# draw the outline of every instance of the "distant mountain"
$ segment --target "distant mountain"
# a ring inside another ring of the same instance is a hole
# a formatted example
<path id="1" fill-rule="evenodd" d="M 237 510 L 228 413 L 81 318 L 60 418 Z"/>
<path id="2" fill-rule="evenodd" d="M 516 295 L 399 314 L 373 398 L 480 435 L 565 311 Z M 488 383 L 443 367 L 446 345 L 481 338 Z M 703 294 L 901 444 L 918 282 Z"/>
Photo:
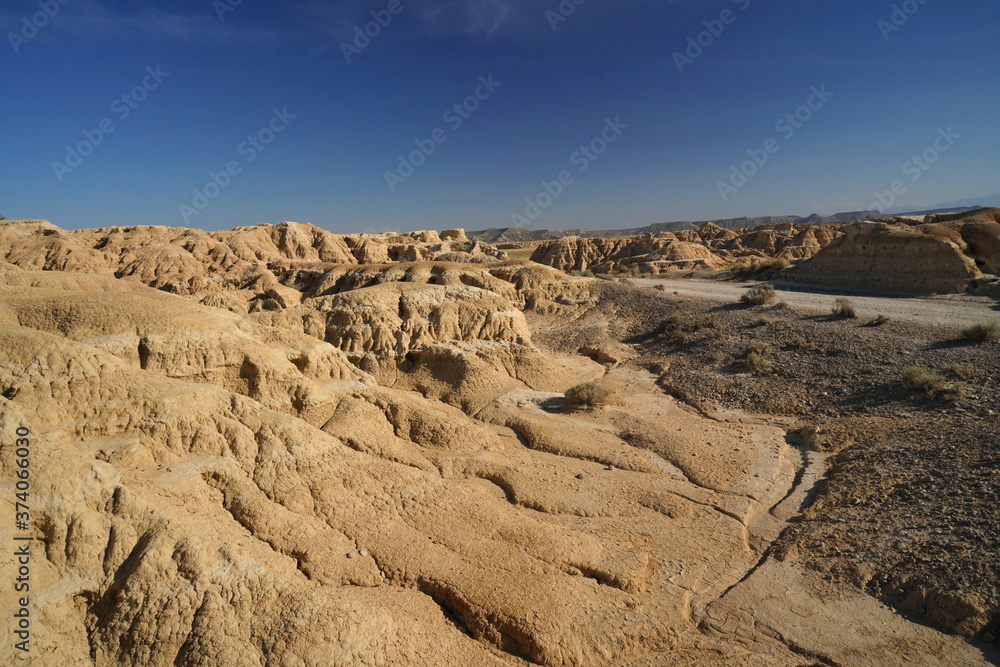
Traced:
<path id="1" fill-rule="evenodd" d="M 735 230 L 780 224 L 833 224 L 881 216 L 877 211 L 857 211 L 834 214 L 830 216 L 821 216 L 814 214 L 807 217 L 791 216 L 776 216 L 744 217 L 695 222 L 685 221 L 658 223 L 643 227 L 600 230 L 582 230 L 578 229 L 556 230 L 530 230 L 520 227 L 498 228 L 467 232 L 468 238 L 490 243 L 511 243 L 550 240 L 572 236 L 595 238 L 634 236 L 650 233 L 676 232 L 698 227 L 709 222 L 726 229 Z"/>
<path id="2" fill-rule="evenodd" d="M 908 211 L 905 209 L 892 209 L 888 211 L 889 214 L 896 215 L 908 214 L 911 215 L 920 215 L 923 211 L 946 212 L 951 212 L 986 207 L 1000 207 L 1000 193 L 990 195 L 957 201 L 935 204 L 919 211 Z"/>
<path id="3" fill-rule="evenodd" d="M 583 235 L 587 233 L 582 230 L 563 230 L 559 231 L 539 230 L 530 230 L 520 227 L 511 227 L 507 228 L 492 228 L 481 231 L 467 232 L 468 238 L 492 244 L 510 242 L 524 242 L 556 239 L 576 235 Z"/>
<path id="4" fill-rule="evenodd" d="M 916 211 L 908 211 L 905 213 L 901 213 L 897 215 L 916 216 L 922 216 L 953 213 L 961 213 L 978 210 L 982 208 L 978 206 L 968 207 L 946 207 L 942 208 L 931 209 Z"/>

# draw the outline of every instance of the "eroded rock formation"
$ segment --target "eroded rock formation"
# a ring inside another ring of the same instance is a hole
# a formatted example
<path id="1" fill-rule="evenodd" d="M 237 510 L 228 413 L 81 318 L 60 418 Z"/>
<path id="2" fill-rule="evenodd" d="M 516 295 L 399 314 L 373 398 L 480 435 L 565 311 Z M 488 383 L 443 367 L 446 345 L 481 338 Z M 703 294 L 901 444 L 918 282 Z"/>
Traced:
<path id="1" fill-rule="evenodd" d="M 804 500 L 803 466 L 816 465 L 787 444 L 783 428 L 751 419 L 706 417 L 658 391 L 652 375 L 604 356 L 556 355 L 536 347 L 524 312 L 560 327 L 589 310 L 596 297 L 586 282 L 536 264 L 506 261 L 491 247 L 467 242 L 457 233 L 341 237 L 294 222 L 217 232 L 132 227 L 66 232 L 42 222 L 0 223 L 0 487 L 11 497 L 17 429 L 31 433 L 31 522 L 27 530 L 0 523 L 5 545 L 14 531 L 35 537 L 32 565 L 33 654 L 39 665 L 502 665 L 803 664 L 803 659 L 854 665 L 853 655 L 878 664 L 927 658 L 927 664 L 980 664 L 975 652 L 954 638 L 901 621 L 863 595 L 841 597 L 832 612 L 792 564 L 758 568 L 763 554 Z M 612 389 L 617 401 L 587 412 L 567 412 L 562 396 L 570 386 L 599 379 Z M 867 632 L 855 636 L 800 621 L 818 610 L 847 624 L 863 609 Z M 19 664 L 23 657 L 8 643 L 0 648 L 0 663 Z M 0 567 L 6 576 L 16 564 L 6 549 Z M 772 600 L 794 598 L 794 616 Z"/>
<path id="2" fill-rule="evenodd" d="M 566 271 L 591 271 L 599 274 L 635 272 L 657 275 L 680 270 L 721 270 L 770 258 L 797 260 L 810 258 L 841 234 L 840 226 L 797 226 L 790 223 L 760 227 L 736 232 L 709 223 L 692 230 L 622 238 L 590 238 L 570 237 L 541 243 L 532 255 L 531 260 Z"/>
<path id="3" fill-rule="evenodd" d="M 996 277 L 980 280 L 1000 273 L 1000 209 L 982 209 L 953 216 L 928 216 L 924 222 L 899 219 L 831 225 L 795 225 L 790 223 L 764 226 L 735 232 L 708 223 L 694 230 L 621 238 L 592 238 L 570 237 L 540 243 L 530 259 L 564 271 L 600 274 L 645 274 L 658 275 L 674 271 L 743 269 L 772 260 L 796 265 L 781 272 L 780 277 L 812 284 L 885 292 L 946 293 L 974 289 L 983 294 L 998 294 Z"/>

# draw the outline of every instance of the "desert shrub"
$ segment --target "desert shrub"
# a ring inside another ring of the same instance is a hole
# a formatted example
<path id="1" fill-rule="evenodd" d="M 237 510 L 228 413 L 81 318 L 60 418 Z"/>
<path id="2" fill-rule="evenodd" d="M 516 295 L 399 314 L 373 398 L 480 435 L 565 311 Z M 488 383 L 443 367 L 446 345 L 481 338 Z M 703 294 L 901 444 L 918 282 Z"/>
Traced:
<path id="1" fill-rule="evenodd" d="M 743 361 L 743 365 L 749 372 L 756 373 L 761 372 L 767 368 L 769 364 L 769 360 L 767 356 L 756 352 L 749 352 Z"/>
<path id="2" fill-rule="evenodd" d="M 789 345 L 794 348 L 802 349 L 806 348 L 810 346 L 810 342 L 805 338 L 801 336 L 798 336 L 793 338 L 789 341 Z"/>
<path id="3" fill-rule="evenodd" d="M 947 386 L 946 379 L 941 373 L 927 368 L 913 365 L 906 367 L 903 371 L 903 384 L 910 391 L 923 393 L 932 399 L 936 399 L 946 390 Z"/>
<path id="4" fill-rule="evenodd" d="M 990 321 L 977 324 L 962 330 L 961 334 L 963 339 L 970 342 L 980 343 L 997 340 L 1000 336 L 1000 325 L 994 321 Z"/>
<path id="5" fill-rule="evenodd" d="M 975 374 L 975 368 L 970 364 L 957 364 L 950 369 L 951 373 L 956 377 L 962 380 L 969 381 Z"/>
<path id="6" fill-rule="evenodd" d="M 875 327 L 879 327 L 884 325 L 890 322 L 891 318 L 883 314 L 879 314 L 876 318 L 873 319 L 868 322 L 868 326 Z"/>
<path id="7" fill-rule="evenodd" d="M 849 299 L 841 297 L 836 299 L 835 303 L 832 309 L 832 314 L 843 319 L 857 319 L 857 313 L 853 302 Z"/>
<path id="8" fill-rule="evenodd" d="M 677 335 L 686 332 L 697 332 L 705 330 L 714 329 L 718 327 L 718 322 L 713 315 L 704 315 L 694 316 L 690 314 L 681 312 L 672 315 L 661 322 L 653 332 L 657 335 Z"/>
<path id="9" fill-rule="evenodd" d="M 775 291 L 773 285 L 762 283 L 751 288 L 741 296 L 741 302 L 749 306 L 762 306 L 772 302 L 775 298 Z"/>
<path id="10" fill-rule="evenodd" d="M 961 383 L 956 383 L 946 386 L 945 388 L 938 397 L 939 400 L 951 403 L 956 403 L 965 399 L 966 395 L 966 387 Z"/>
<path id="11" fill-rule="evenodd" d="M 664 284 L 659 284 L 655 286 L 655 290 L 656 289 L 660 291 L 666 291 L 667 289 L 666 285 Z"/>
<path id="12" fill-rule="evenodd" d="M 773 323 L 773 320 L 765 315 L 757 319 L 751 326 L 758 327 L 762 327 L 767 326 Z"/>
<path id="13" fill-rule="evenodd" d="M 734 277 L 739 280 L 767 280 L 773 278 L 777 273 L 791 265 L 789 260 L 782 258 L 780 259 L 771 259 L 742 265 L 734 269 Z"/>
<path id="14" fill-rule="evenodd" d="M 606 405 L 610 403 L 613 395 L 612 391 L 606 387 L 594 382 L 587 382 L 572 387 L 565 392 L 566 406 L 570 408 L 592 408 Z"/>
<path id="15" fill-rule="evenodd" d="M 768 344 L 758 341 L 754 341 L 750 346 L 744 356 L 741 360 L 741 364 L 746 371 L 753 373 L 758 373 L 764 371 L 770 364 L 769 354 L 770 350 Z"/>

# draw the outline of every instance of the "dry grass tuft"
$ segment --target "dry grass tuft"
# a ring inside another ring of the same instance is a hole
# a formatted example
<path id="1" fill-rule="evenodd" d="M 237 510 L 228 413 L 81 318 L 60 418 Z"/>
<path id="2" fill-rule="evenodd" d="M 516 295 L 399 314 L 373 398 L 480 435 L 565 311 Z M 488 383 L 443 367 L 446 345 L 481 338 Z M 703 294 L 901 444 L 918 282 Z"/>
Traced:
<path id="1" fill-rule="evenodd" d="M 756 341 L 752 343 L 741 361 L 743 368 L 752 373 L 759 373 L 765 371 L 770 365 L 770 348 L 765 342 Z"/>
<path id="2" fill-rule="evenodd" d="M 853 302 L 849 299 L 841 297 L 836 299 L 835 303 L 832 309 L 832 314 L 843 319 L 856 319 L 858 316 Z"/>
<path id="3" fill-rule="evenodd" d="M 959 383 L 955 384 L 947 384 L 945 376 L 934 370 L 918 366 L 907 366 L 903 372 L 903 384 L 910 391 L 923 393 L 932 400 L 939 400 L 947 402 L 957 402 L 965 398 L 965 386 Z"/>
<path id="4" fill-rule="evenodd" d="M 977 324 L 962 330 L 961 334 L 963 339 L 970 342 L 979 343 L 994 341 L 1000 338 L 1000 325 L 995 321 L 990 321 Z"/>
<path id="5" fill-rule="evenodd" d="M 613 398 L 614 392 L 608 388 L 595 382 L 587 382 L 572 387 L 565 392 L 566 404 L 567 408 L 582 409 L 587 409 L 604 406 L 610 404 Z"/>
<path id="6" fill-rule="evenodd" d="M 739 280 L 748 280 L 752 279 L 761 280 L 767 280 L 772 278 L 781 271 L 791 266 L 791 262 L 786 259 L 782 258 L 780 259 L 770 259 L 739 266 L 734 269 L 734 277 Z"/>
<path id="7" fill-rule="evenodd" d="M 764 283 L 754 286 L 741 296 L 741 302 L 751 307 L 766 305 L 774 301 L 776 297 L 774 287 L 769 284 Z"/>
<path id="8" fill-rule="evenodd" d="M 957 364 L 950 369 L 951 373 L 956 377 L 961 380 L 967 381 L 973 378 L 976 374 L 975 368 L 970 364 Z"/>
<path id="9" fill-rule="evenodd" d="M 798 336 L 791 339 L 788 344 L 793 348 L 802 349 L 808 348 L 812 345 L 806 338 L 801 336 Z"/>
<path id="10" fill-rule="evenodd" d="M 868 326 L 873 327 L 879 327 L 889 323 L 892 319 L 890 317 L 883 314 L 879 314 L 876 318 L 873 319 L 868 322 Z"/>

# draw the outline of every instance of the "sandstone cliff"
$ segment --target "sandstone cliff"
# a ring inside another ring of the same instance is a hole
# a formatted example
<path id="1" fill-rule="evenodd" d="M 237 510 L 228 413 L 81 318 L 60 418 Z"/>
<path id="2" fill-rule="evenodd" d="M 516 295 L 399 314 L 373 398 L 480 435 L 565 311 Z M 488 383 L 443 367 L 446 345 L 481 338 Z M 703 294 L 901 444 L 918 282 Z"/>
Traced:
<path id="1" fill-rule="evenodd" d="M 844 236 L 834 241 L 810 260 L 785 272 L 788 277 L 801 282 L 887 292 L 947 293 L 965 291 L 971 280 L 982 275 L 966 241 L 961 227 L 938 224 L 908 226 L 870 223 L 849 225 Z M 995 242 L 1000 236 L 993 236 L 985 229 L 979 233 Z M 980 246 L 989 254 L 991 245 L 984 239 Z M 970 237 L 978 236 L 975 231 L 969 230 Z"/>
<path id="2" fill-rule="evenodd" d="M 721 270 L 769 258 L 799 260 L 811 257 L 841 234 L 840 227 L 827 225 L 799 226 L 789 223 L 759 227 L 737 232 L 708 223 L 696 229 L 626 238 L 590 238 L 570 237 L 540 243 L 530 259 L 566 271 L 590 271 L 597 274 L 640 273 L 658 275 L 675 271 L 704 270 Z"/>

